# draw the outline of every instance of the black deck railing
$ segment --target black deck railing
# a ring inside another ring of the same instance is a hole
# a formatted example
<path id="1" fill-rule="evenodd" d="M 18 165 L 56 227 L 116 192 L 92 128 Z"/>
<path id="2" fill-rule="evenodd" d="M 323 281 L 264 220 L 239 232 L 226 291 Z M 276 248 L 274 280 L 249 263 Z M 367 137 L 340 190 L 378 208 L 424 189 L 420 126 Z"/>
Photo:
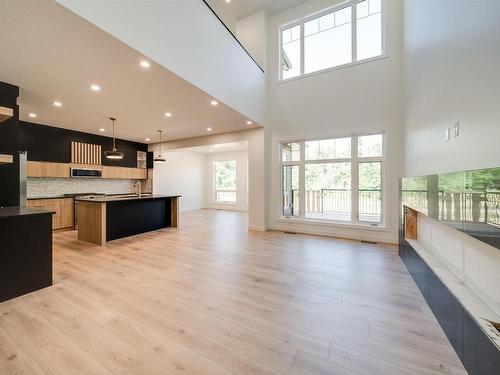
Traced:
<path id="1" fill-rule="evenodd" d="M 439 220 L 454 222 L 487 223 L 500 226 L 500 192 L 450 192 L 438 191 L 439 207 Z M 412 207 L 416 208 L 427 207 L 427 203 L 429 198 L 427 190 L 403 190 L 403 202 L 408 202 Z"/>
<path id="2" fill-rule="evenodd" d="M 352 207 L 352 193 L 350 189 L 322 189 L 318 190 L 306 190 L 305 197 L 305 206 L 306 212 L 311 213 L 350 214 Z M 358 204 L 359 215 L 368 215 L 381 216 L 381 189 L 358 189 L 358 195 L 359 199 Z M 292 190 L 291 194 L 284 194 L 284 214 L 289 215 L 298 212 L 299 199 L 298 190 Z"/>

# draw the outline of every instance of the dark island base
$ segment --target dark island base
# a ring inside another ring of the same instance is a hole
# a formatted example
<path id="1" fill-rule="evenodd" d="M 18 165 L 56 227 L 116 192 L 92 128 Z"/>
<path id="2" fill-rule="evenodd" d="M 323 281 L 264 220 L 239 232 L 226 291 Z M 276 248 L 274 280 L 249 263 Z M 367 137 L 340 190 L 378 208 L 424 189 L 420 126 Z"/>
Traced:
<path id="1" fill-rule="evenodd" d="M 461 304 L 435 274 L 432 270 L 404 238 L 403 232 L 401 229 L 399 245 L 399 254 L 439 323 L 464 366 L 470 375 L 490 375 L 498 373 L 500 366 L 500 352 L 494 344 Z"/>
<path id="2" fill-rule="evenodd" d="M 179 200 L 180 196 L 152 196 L 137 197 L 108 197 L 92 199 L 78 199 L 78 239 L 96 244 L 101 246 L 110 241 L 159 229 L 178 226 Z"/>
<path id="3" fill-rule="evenodd" d="M 106 239 L 109 241 L 171 226 L 171 199 L 158 199 L 156 200 L 115 201 L 107 203 L 106 220 Z"/>
<path id="4" fill-rule="evenodd" d="M 26 294 L 52 285 L 52 212 L 47 212 L 43 214 L 23 214 L 7 217 L 0 217 L 0 238 L 2 242 L 0 249 L 0 302 Z"/>

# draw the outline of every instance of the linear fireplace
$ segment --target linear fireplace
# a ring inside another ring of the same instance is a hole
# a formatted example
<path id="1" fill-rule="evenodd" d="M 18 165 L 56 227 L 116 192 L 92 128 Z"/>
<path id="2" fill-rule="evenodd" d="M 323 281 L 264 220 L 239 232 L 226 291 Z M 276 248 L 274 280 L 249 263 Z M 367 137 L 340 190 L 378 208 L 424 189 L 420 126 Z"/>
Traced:
<path id="1" fill-rule="evenodd" d="M 500 168 L 489 169 L 401 179 L 401 209 L 399 254 L 462 362 L 470 375 L 484 375 L 496 373 L 500 367 L 500 326 L 498 292 L 500 285 L 500 195 Z"/>

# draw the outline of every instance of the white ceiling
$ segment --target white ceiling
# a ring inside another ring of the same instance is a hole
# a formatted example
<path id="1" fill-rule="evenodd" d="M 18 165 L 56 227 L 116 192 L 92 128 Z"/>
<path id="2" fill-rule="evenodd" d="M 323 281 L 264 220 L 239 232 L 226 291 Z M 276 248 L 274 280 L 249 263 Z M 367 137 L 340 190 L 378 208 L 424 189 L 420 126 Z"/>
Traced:
<path id="1" fill-rule="evenodd" d="M 235 142 L 219 144 L 208 145 L 181 149 L 171 150 L 166 152 L 175 152 L 190 151 L 205 154 L 217 153 L 238 152 L 244 151 L 248 150 L 248 141 L 242 141 L 240 142 Z"/>
<path id="2" fill-rule="evenodd" d="M 158 142 L 157 129 L 164 129 L 167 140 L 180 139 L 247 129 L 260 125 L 246 125 L 247 118 L 222 103 L 215 107 L 210 104 L 212 97 L 171 72 L 150 60 L 151 68 L 145 69 L 138 65 L 145 56 L 51 0 L 32 1 L 0 1 L 0 12 L 2 20 L 0 24 L 0 80 L 20 86 L 20 116 L 22 120 L 98 134 L 111 135 L 109 116 L 117 117 L 116 137 L 144 142 L 146 137 L 151 139 L 150 143 Z M 101 92 L 90 91 L 90 84 L 100 84 Z M 52 104 L 55 100 L 63 102 L 62 107 L 56 108 Z M 27 116 L 32 112 L 37 114 L 36 120 Z M 165 117 L 165 112 L 172 112 L 172 118 Z M 212 133 L 207 133 L 206 127 L 214 128 Z M 106 133 L 100 133 L 98 128 L 106 128 Z"/>
<path id="3" fill-rule="evenodd" d="M 249 15 L 258 11 L 264 10 L 268 16 L 294 6 L 305 1 L 306 0 L 231 0 L 230 4 L 224 0 L 209 0 L 210 4 L 221 10 L 224 9 L 224 13 L 232 15 L 235 20 Z"/>

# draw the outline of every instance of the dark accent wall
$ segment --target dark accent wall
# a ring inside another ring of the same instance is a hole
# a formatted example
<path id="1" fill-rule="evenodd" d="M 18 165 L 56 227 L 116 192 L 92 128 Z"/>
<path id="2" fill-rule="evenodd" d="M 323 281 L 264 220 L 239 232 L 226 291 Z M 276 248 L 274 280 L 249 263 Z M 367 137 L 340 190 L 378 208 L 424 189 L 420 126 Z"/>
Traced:
<path id="1" fill-rule="evenodd" d="M 17 99 L 19 95 L 19 87 L 6 83 L 0 82 L 0 106 L 2 106 L 13 109 L 13 117 L 0 123 L 0 154 L 14 155 L 14 162 L 11 164 L 6 164 L 0 165 L 0 207 L 19 206 L 20 187 L 19 182 L 19 128 L 18 124 L 19 112 L 19 108 L 17 104 Z"/>
<path id="2" fill-rule="evenodd" d="M 147 169 L 151 169 L 154 168 L 154 152 L 152 151 L 148 151 L 147 156 L 147 160 L 146 165 Z"/>
<path id="3" fill-rule="evenodd" d="M 121 160 L 114 160 L 106 159 L 104 155 L 104 151 L 112 149 L 112 138 L 60 128 L 28 122 L 19 121 L 20 135 L 20 148 L 28 152 L 28 160 L 35 161 L 43 161 L 67 163 L 71 162 L 71 141 L 102 145 L 102 164 L 108 166 L 137 167 L 137 151 L 148 151 L 147 144 L 118 139 L 116 141 L 116 146 L 118 150 L 124 152 L 126 156 Z"/>

